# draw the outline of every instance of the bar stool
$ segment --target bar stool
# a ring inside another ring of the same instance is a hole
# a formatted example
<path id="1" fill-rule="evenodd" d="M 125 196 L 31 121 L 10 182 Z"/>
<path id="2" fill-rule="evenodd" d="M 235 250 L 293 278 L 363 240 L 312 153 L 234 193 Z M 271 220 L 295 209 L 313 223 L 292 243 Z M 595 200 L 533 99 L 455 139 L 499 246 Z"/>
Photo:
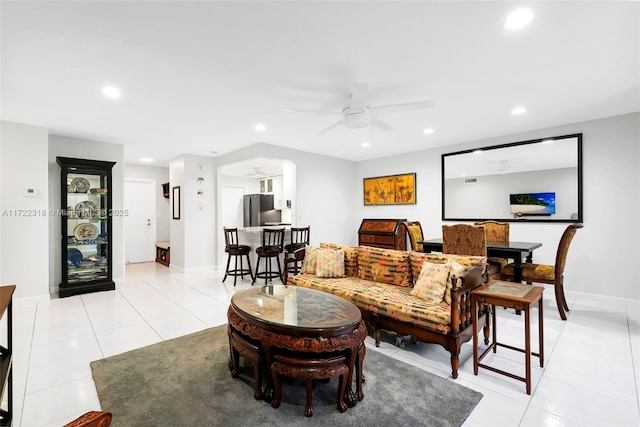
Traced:
<path id="1" fill-rule="evenodd" d="M 283 253 L 284 228 L 279 228 L 275 229 L 263 229 L 262 241 L 262 245 L 255 250 L 258 257 L 256 265 L 255 273 L 253 278 L 252 285 L 254 284 L 257 278 L 265 278 L 265 287 L 267 284 L 267 279 L 270 281 L 275 278 L 280 278 L 282 281 L 282 273 L 279 256 Z M 260 260 L 265 258 L 266 265 L 264 271 L 260 272 L 259 270 Z M 274 257 L 277 263 L 278 271 L 275 273 L 272 269 L 272 262 Z"/>
<path id="2" fill-rule="evenodd" d="M 224 227 L 225 239 L 225 250 L 228 254 L 228 257 L 225 274 L 222 283 L 226 280 L 227 276 L 234 276 L 234 288 L 236 285 L 237 276 L 239 276 L 243 279 L 245 274 L 249 274 L 253 281 L 255 280 L 253 276 L 249 255 L 251 251 L 251 247 L 248 245 L 239 245 L 238 240 L 238 232 L 237 228 L 228 228 Z M 230 264 L 232 255 L 235 261 L 234 269 L 230 269 Z M 243 256 L 246 256 L 248 268 L 243 268 Z M 238 268 L 238 258 L 240 261 L 240 268 Z"/>
<path id="3" fill-rule="evenodd" d="M 299 249 L 304 248 L 309 244 L 310 226 L 305 227 L 291 227 L 290 232 L 291 236 L 290 243 L 285 245 L 284 247 L 287 258 L 295 258 L 294 252 Z M 294 273 L 301 268 L 302 261 L 296 261 L 291 263 L 290 263 L 287 269 L 289 273 Z"/>

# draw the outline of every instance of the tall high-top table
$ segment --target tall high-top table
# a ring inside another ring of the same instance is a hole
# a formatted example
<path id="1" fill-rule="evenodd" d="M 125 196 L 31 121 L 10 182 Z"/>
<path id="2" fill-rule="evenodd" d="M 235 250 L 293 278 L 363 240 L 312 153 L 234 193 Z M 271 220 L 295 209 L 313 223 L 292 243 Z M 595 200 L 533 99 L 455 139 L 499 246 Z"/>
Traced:
<path id="1" fill-rule="evenodd" d="M 310 368 L 314 360 L 343 356 L 349 369 L 344 399 L 348 407 L 352 407 L 365 396 L 362 391 L 362 369 L 365 352 L 364 341 L 367 335 L 367 330 L 358 308 L 347 300 L 322 291 L 292 286 L 274 285 L 272 286 L 257 286 L 237 292 L 232 296 L 228 314 L 230 336 L 234 334 L 240 334 L 242 338 L 257 346 L 264 355 L 263 367 L 268 381 L 267 389 L 261 396 L 267 401 L 271 402 L 274 396 L 273 377 L 271 367 L 278 352 L 309 360 Z M 357 385 L 356 393 L 352 388 L 352 382 L 355 377 Z M 233 357 L 229 369 L 235 370 Z"/>
<path id="2" fill-rule="evenodd" d="M 541 247 L 543 243 L 533 242 L 529 242 L 509 241 L 508 243 L 487 241 L 487 256 L 494 257 L 512 259 L 514 262 L 514 281 L 521 282 L 522 278 L 522 271 L 523 257 L 527 263 L 532 261 L 533 250 Z M 442 252 L 443 246 L 443 238 L 436 238 L 419 242 L 423 244 L 424 252 Z"/>

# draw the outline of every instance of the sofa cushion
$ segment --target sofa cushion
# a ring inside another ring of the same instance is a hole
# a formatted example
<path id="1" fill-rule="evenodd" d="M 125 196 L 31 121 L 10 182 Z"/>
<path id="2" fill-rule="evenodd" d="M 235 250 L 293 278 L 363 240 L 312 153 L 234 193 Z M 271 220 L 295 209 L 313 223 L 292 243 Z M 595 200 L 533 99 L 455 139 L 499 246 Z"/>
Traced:
<path id="1" fill-rule="evenodd" d="M 404 287 L 412 284 L 408 252 L 388 249 L 384 249 L 364 246 L 358 247 L 358 278 L 372 281 L 385 283 Z"/>
<path id="2" fill-rule="evenodd" d="M 312 275 L 301 274 L 289 277 L 287 284 L 315 289 L 331 293 L 341 297 L 353 303 L 360 308 L 369 312 L 379 314 L 400 321 L 420 326 L 440 333 L 447 334 L 451 332 L 451 307 L 443 302 L 434 303 L 411 295 L 411 288 L 398 286 L 351 277 L 331 279 L 325 279 Z"/>
<path id="3" fill-rule="evenodd" d="M 315 274 L 316 272 L 317 252 L 318 248 L 313 247 L 308 244 L 305 248 L 305 252 L 304 257 L 301 268 L 301 273 L 306 274 Z"/>
<path id="4" fill-rule="evenodd" d="M 422 298 L 435 303 L 440 303 L 443 299 L 450 273 L 451 269 L 451 264 L 444 264 L 432 263 L 425 261 L 422 266 L 419 277 L 410 293 L 414 296 Z"/>
<path id="5" fill-rule="evenodd" d="M 358 273 L 358 247 L 349 246 L 330 243 L 320 243 L 320 248 L 336 249 L 340 249 L 344 251 L 344 263 L 345 275 L 348 277 L 357 277 Z"/>
<path id="6" fill-rule="evenodd" d="M 450 259 L 466 267 L 471 267 L 477 265 L 482 265 L 483 271 L 486 266 L 487 258 L 483 256 L 472 256 L 458 255 L 434 253 L 424 253 L 415 251 L 411 251 L 409 254 L 411 266 L 413 282 L 415 283 L 418 280 L 423 262 L 438 263 L 443 264 L 447 263 Z"/>
<path id="7" fill-rule="evenodd" d="M 330 278 L 345 277 L 344 254 L 344 250 L 326 249 L 322 248 L 316 251 L 316 276 L 324 278 Z"/>
<path id="8" fill-rule="evenodd" d="M 452 276 L 456 276 L 456 284 L 460 286 L 459 279 L 460 275 L 466 272 L 469 267 L 461 264 L 450 258 L 447 263 L 451 268 L 450 274 L 446 289 L 444 293 L 444 300 L 447 304 L 451 304 L 451 288 L 453 283 Z"/>

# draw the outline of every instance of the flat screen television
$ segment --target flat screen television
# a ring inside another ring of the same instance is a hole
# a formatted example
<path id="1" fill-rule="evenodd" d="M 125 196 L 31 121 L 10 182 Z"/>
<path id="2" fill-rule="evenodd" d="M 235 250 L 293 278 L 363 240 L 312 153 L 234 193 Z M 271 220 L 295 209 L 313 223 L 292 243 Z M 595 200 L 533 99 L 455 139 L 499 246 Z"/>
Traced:
<path id="1" fill-rule="evenodd" d="M 542 192 L 540 193 L 528 193 L 510 194 L 510 212 L 513 214 L 520 214 L 524 216 L 541 215 L 550 215 L 555 214 L 555 192 Z"/>

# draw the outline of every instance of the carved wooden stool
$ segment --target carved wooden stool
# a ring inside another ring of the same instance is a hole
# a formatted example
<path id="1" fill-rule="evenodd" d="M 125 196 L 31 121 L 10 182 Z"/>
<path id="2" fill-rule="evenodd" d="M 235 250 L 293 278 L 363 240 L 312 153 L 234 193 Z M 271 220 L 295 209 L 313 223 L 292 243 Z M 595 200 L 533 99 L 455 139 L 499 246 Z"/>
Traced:
<path id="1" fill-rule="evenodd" d="M 258 346 L 248 342 L 238 335 L 234 331 L 228 330 L 230 343 L 230 348 L 231 358 L 229 362 L 229 367 L 232 377 L 237 378 L 239 371 L 239 354 L 253 362 L 256 387 L 254 394 L 254 398 L 259 401 L 262 397 L 262 371 L 263 359 Z"/>
<path id="2" fill-rule="evenodd" d="M 278 408 L 281 403 L 281 375 L 293 378 L 300 378 L 305 380 L 306 397 L 305 416 L 309 417 L 313 416 L 312 390 L 312 380 L 328 379 L 339 376 L 339 382 L 337 398 L 337 407 L 340 412 L 344 412 L 348 409 L 344 400 L 345 396 L 346 382 L 349 372 L 349 370 L 345 362 L 345 357 L 340 356 L 326 359 L 302 359 L 280 355 L 274 355 L 275 360 L 271 366 L 275 391 L 275 397 L 272 403 L 272 408 Z"/>

